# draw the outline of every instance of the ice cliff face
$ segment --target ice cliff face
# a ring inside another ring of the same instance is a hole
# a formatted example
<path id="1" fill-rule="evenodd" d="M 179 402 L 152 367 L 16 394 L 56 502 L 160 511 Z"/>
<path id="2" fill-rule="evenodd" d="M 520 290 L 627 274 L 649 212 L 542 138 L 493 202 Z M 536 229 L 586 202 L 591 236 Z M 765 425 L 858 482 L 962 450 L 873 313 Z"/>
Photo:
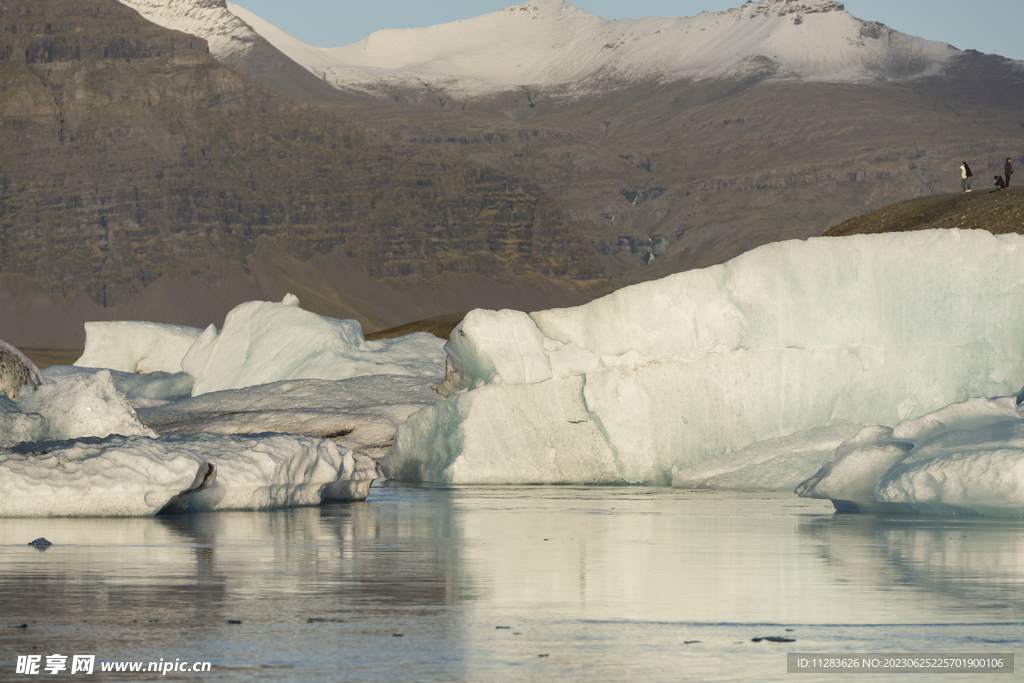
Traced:
<path id="1" fill-rule="evenodd" d="M 771 243 L 720 265 L 629 287 L 580 307 L 527 313 L 476 310 L 467 315 L 448 341 L 449 398 L 411 416 L 398 430 L 393 447 L 381 465 L 389 478 L 465 483 L 668 482 L 674 472 L 760 442 L 815 428 L 837 419 L 891 426 L 969 397 L 1014 395 L 1024 383 L 1024 320 L 1016 313 L 1024 303 L 1024 237 L 975 231 L 932 231 Z"/>
<path id="2" fill-rule="evenodd" d="M 527 87 L 556 89 L 583 94 L 635 81 L 720 77 L 758 73 L 777 77 L 841 81 L 914 77 L 937 73 L 957 51 L 952 47 L 902 34 L 874 22 L 865 22 L 848 14 L 842 4 L 828 0 L 765 0 L 717 13 L 702 13 L 695 17 L 609 21 L 583 11 L 562 0 L 536 0 L 472 19 L 419 29 L 377 31 L 358 43 L 344 47 L 322 48 L 303 43 L 233 3 L 226 6 L 269 42 L 315 74 L 341 88 L 378 92 L 391 87 L 439 88 L 450 94 L 476 95 Z"/>

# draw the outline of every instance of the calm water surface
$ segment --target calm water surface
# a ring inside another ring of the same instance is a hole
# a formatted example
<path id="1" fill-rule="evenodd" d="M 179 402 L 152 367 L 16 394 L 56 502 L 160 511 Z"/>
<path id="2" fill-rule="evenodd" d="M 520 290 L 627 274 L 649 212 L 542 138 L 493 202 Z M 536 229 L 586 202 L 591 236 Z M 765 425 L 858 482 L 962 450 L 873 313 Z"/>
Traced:
<path id="1" fill-rule="evenodd" d="M 786 674 L 786 652 L 1016 652 L 1024 641 L 1024 524 L 1020 521 L 834 514 L 829 504 L 776 493 L 709 492 L 642 487 L 437 487 L 394 484 L 374 488 L 367 503 L 261 513 L 216 513 L 171 519 L 0 519 L 0 680 L 405 681 L 765 681 L 864 680 L 864 675 Z M 203 674 L 101 674 L 16 675 L 17 655 L 95 654 L 98 661 L 210 661 L 213 671 Z M 930 675 L 882 674 L 868 680 L 936 680 Z M 55 544 L 44 552 L 25 545 L 41 535 Z M 795 638 L 793 643 L 752 642 L 767 635 Z M 988 679 L 948 674 L 942 682 Z M 995 681 L 1020 680 L 1019 674 L 988 675 Z"/>

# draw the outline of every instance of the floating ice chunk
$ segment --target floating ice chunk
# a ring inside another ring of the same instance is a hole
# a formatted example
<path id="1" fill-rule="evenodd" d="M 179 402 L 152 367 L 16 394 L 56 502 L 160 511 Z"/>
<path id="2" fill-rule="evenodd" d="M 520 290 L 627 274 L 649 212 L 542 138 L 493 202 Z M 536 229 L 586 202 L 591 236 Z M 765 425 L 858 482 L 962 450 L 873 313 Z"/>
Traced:
<path id="1" fill-rule="evenodd" d="M 132 373 L 148 373 L 160 371 L 174 374 L 182 371 L 181 360 L 202 332 L 199 328 L 137 321 L 115 321 L 111 322 L 85 322 L 86 341 L 84 354 L 73 364 L 80 367 L 105 368 Z"/>
<path id="2" fill-rule="evenodd" d="M 291 435 L 233 436 L 170 436 L 157 439 L 135 436 L 117 436 L 0 450 L 0 517 L 131 516 L 153 515 L 184 491 L 195 487 L 197 475 L 208 463 L 216 467 L 216 478 L 211 484 L 187 495 L 187 509 L 197 511 L 230 510 L 262 510 L 365 498 L 376 472 L 358 468 L 352 452 L 324 439 Z"/>
<path id="3" fill-rule="evenodd" d="M 906 511 L 933 514 L 960 514 L 969 513 L 1005 516 L 1024 516 L 1024 419 L 1019 413 L 1013 396 L 995 399 L 975 398 L 900 424 L 894 429 L 870 426 L 843 444 L 827 458 L 820 471 L 795 489 L 801 496 L 831 499 L 837 509 L 854 511 L 873 510 Z"/>
<path id="4" fill-rule="evenodd" d="M 357 321 L 326 318 L 301 309 L 290 299 L 287 303 L 249 302 L 234 308 L 226 317 L 223 330 L 219 334 L 212 325 L 200 335 L 182 361 L 182 368 L 195 378 L 193 395 L 291 379 L 336 379 L 375 374 L 388 374 L 438 378 L 443 374 L 445 358 L 442 341 L 428 333 L 417 333 L 398 338 L 366 342 Z"/>
<path id="5" fill-rule="evenodd" d="M 903 459 L 912 447 L 911 443 L 893 440 L 891 428 L 880 426 L 869 426 L 863 428 L 852 438 L 844 442 L 826 458 L 818 471 L 811 477 L 797 486 L 794 492 L 803 497 L 832 499 L 837 509 L 865 509 L 873 507 L 875 486 L 881 476 L 893 465 Z"/>
<path id="6" fill-rule="evenodd" d="M 880 503 L 897 504 L 919 513 L 957 514 L 972 513 L 995 516 L 1024 516 L 1024 425 L 1016 425 L 1013 436 L 1006 448 L 991 450 L 965 450 L 951 449 L 945 454 L 921 461 L 905 463 L 893 468 L 882 477 L 876 487 L 875 499 Z"/>

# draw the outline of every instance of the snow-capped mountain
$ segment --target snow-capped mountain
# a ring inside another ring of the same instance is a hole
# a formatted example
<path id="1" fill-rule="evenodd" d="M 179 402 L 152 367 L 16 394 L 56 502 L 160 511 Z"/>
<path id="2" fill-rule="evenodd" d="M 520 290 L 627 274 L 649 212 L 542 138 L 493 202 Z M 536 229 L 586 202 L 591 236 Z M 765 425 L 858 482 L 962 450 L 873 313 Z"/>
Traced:
<path id="1" fill-rule="evenodd" d="M 326 49 L 302 42 L 238 5 L 211 0 L 121 0 L 154 22 L 209 38 L 212 52 L 223 61 L 250 42 L 253 31 L 299 64 L 339 88 L 372 92 L 388 86 L 442 89 L 450 94 L 480 95 L 526 87 L 591 92 L 616 82 L 669 81 L 759 72 L 782 78 L 834 81 L 858 81 L 880 77 L 906 79 L 938 73 L 959 51 L 948 45 L 905 35 L 878 23 L 855 18 L 833 0 L 762 0 L 718 13 L 702 13 L 695 17 L 608 21 L 560 0 L 536 0 L 475 18 L 419 29 L 377 31 L 356 44 Z"/>
<path id="2" fill-rule="evenodd" d="M 346 100 L 346 94 L 312 73 L 276 48 L 244 21 L 230 11 L 224 0 L 118 0 L 123 4 L 134 9 L 146 19 L 160 26 L 203 38 L 207 41 L 211 53 L 222 63 L 244 72 L 252 78 L 293 99 L 324 103 L 338 103 Z"/>
<path id="3" fill-rule="evenodd" d="M 212 54 L 223 62 L 231 62 L 232 58 L 246 54 L 260 36 L 241 19 L 228 10 L 224 0 L 119 0 L 123 4 L 129 6 L 150 21 L 163 27 L 197 36 L 207 40 Z"/>

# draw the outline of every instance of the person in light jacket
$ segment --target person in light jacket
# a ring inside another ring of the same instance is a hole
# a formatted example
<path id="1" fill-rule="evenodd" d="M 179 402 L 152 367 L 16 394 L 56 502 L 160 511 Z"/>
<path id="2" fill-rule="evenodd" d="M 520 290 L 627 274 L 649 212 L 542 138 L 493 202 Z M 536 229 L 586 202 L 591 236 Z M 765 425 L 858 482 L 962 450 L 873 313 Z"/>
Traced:
<path id="1" fill-rule="evenodd" d="M 963 161 L 960 167 L 962 178 L 962 192 L 971 192 L 971 184 L 972 172 L 966 161 Z"/>
<path id="2" fill-rule="evenodd" d="M 1013 172 L 1013 170 L 1011 162 L 1011 158 L 1007 158 L 1004 166 L 1004 170 L 1005 186 L 1009 188 L 1010 182 L 1010 177 Z"/>

